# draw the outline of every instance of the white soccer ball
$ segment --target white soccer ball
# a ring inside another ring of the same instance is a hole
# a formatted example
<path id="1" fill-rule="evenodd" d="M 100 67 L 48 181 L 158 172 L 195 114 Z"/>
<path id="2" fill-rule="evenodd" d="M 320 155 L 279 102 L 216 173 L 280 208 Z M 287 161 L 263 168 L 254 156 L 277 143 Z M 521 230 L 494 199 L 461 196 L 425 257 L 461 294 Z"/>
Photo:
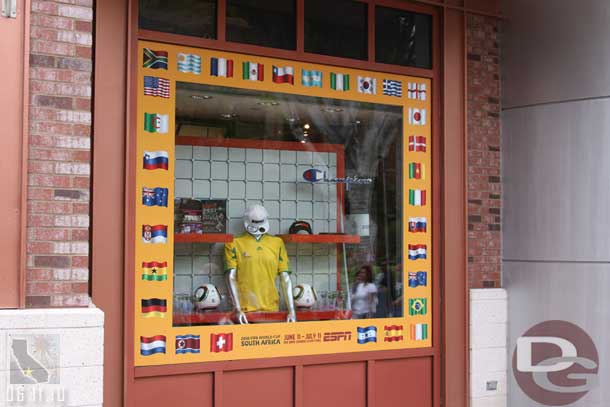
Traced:
<path id="1" fill-rule="evenodd" d="M 221 300 L 220 295 L 216 287 L 212 284 L 204 284 L 196 289 L 193 296 L 195 304 L 197 309 L 212 309 L 217 308 L 220 304 Z"/>
<path id="2" fill-rule="evenodd" d="M 294 302 L 297 307 L 304 308 L 311 308 L 316 303 L 317 299 L 317 295 L 314 288 L 308 284 L 299 284 L 293 288 L 293 294 Z"/>

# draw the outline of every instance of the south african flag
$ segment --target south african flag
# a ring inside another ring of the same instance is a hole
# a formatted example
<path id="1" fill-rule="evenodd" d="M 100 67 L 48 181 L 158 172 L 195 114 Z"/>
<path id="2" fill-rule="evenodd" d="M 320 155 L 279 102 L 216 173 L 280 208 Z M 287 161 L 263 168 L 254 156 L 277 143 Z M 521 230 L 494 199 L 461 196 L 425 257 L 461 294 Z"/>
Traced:
<path id="1" fill-rule="evenodd" d="M 144 47 L 143 54 L 143 67 L 153 69 L 168 69 L 168 51 L 155 51 Z"/>

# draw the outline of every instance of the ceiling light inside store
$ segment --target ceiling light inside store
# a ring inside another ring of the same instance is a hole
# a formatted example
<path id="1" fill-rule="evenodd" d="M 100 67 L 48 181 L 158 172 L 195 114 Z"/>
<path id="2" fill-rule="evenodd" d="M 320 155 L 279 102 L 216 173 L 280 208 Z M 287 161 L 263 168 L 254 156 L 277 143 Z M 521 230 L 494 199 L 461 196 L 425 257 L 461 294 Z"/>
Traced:
<path id="1" fill-rule="evenodd" d="M 206 95 L 190 95 L 191 99 L 199 101 L 212 99 L 213 97 L 214 96 Z"/>
<path id="2" fill-rule="evenodd" d="M 342 108 L 332 107 L 324 107 L 326 108 L 322 108 L 322 111 L 329 113 L 338 113 L 343 111 L 343 109 Z"/>
<path id="3" fill-rule="evenodd" d="M 310 125 L 307 123 L 302 127 L 306 130 L 310 129 Z"/>
<path id="4" fill-rule="evenodd" d="M 226 119 L 230 119 L 238 117 L 238 114 L 234 113 L 228 113 L 224 114 L 220 114 L 221 118 Z"/>
<path id="5" fill-rule="evenodd" d="M 279 104 L 279 102 L 273 101 L 260 101 L 256 103 L 261 106 L 278 106 Z"/>

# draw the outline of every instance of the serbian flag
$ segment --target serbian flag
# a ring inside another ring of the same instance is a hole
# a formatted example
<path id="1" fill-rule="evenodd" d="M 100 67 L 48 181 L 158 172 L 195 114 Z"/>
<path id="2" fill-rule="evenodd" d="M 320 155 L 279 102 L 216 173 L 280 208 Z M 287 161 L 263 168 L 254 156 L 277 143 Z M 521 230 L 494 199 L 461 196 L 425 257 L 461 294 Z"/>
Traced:
<path id="1" fill-rule="evenodd" d="M 426 152 L 426 137 L 420 136 L 410 135 L 408 141 L 409 151 L 412 152 Z"/>
<path id="2" fill-rule="evenodd" d="M 142 280 L 149 281 L 167 281 L 167 261 L 160 262 L 154 261 L 149 262 L 142 262 Z"/>
<path id="3" fill-rule="evenodd" d="M 176 354 L 195 353 L 200 353 L 200 335 L 195 335 L 188 334 L 186 335 L 176 335 Z"/>
<path id="4" fill-rule="evenodd" d="M 426 232 L 427 226 L 427 221 L 425 217 L 411 217 L 408 222 L 409 232 L 413 233 Z"/>
<path id="5" fill-rule="evenodd" d="M 153 244 L 158 243 L 167 243 L 167 225 L 153 225 L 155 226 L 147 225 L 142 225 L 142 239 L 143 243 L 149 243 Z"/>
<path id="6" fill-rule="evenodd" d="M 428 325 L 426 324 L 411 324 L 410 327 L 410 339 L 415 341 L 420 340 L 424 340 L 428 339 Z"/>
<path id="7" fill-rule="evenodd" d="M 276 83 L 285 83 L 294 84 L 294 70 L 291 66 L 283 67 L 279 67 L 273 66 L 272 75 L 272 81 Z"/>
<path id="8" fill-rule="evenodd" d="M 409 204 L 412 206 L 425 206 L 426 204 L 426 190 L 413 189 L 409 189 Z"/>
<path id="9" fill-rule="evenodd" d="M 264 81 L 264 65 L 262 64 L 250 62 L 243 62 L 242 66 L 243 72 L 243 79 L 245 80 L 260 81 Z"/>
<path id="10" fill-rule="evenodd" d="M 166 353 L 166 336 L 162 335 L 155 335 L 157 336 L 148 337 L 140 336 L 140 349 L 141 355 L 146 356 L 152 355 L 158 353 Z"/>
<path id="11" fill-rule="evenodd" d="M 159 169 L 168 170 L 168 153 L 165 151 L 152 151 L 154 152 L 145 151 L 143 158 L 143 168 L 147 170 L 152 170 Z"/>
<path id="12" fill-rule="evenodd" d="M 230 59 L 220 58 L 211 58 L 210 71 L 211 76 L 224 77 L 229 77 L 227 78 L 233 77 L 234 67 L 234 61 Z"/>
<path id="13" fill-rule="evenodd" d="M 414 245 L 409 243 L 408 248 L 408 256 L 409 260 L 427 259 L 427 246 L 422 244 L 418 244 Z"/>
<path id="14" fill-rule="evenodd" d="M 424 171 L 425 167 L 423 164 L 419 163 L 409 163 L 409 179 L 424 179 L 425 177 L 425 173 Z"/>
<path id="15" fill-rule="evenodd" d="M 210 339 L 210 351 L 218 353 L 219 352 L 228 352 L 233 350 L 233 333 L 221 333 L 219 334 L 211 334 Z"/>
<path id="16" fill-rule="evenodd" d="M 146 318 L 157 317 L 164 318 L 166 314 L 167 310 L 167 299 L 151 298 L 149 299 L 141 299 L 141 308 L 142 316 Z"/>

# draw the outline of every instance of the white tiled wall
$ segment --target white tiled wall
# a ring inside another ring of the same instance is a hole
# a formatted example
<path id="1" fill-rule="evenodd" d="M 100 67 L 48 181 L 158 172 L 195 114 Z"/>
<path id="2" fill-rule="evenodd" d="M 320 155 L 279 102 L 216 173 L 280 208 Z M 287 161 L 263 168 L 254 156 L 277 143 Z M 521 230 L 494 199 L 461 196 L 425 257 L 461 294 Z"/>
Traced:
<path id="1" fill-rule="evenodd" d="M 202 199 L 227 199 L 227 232 L 236 235 L 244 232 L 242 217 L 245 209 L 250 204 L 262 204 L 268 210 L 271 234 L 286 234 L 291 224 L 296 220 L 304 220 L 311 223 L 314 233 L 336 232 L 337 194 L 336 184 L 327 183 L 311 184 L 303 179 L 303 173 L 312 167 L 327 172 L 330 177 L 336 176 L 336 154 L 298 151 L 189 146 L 176 147 L 175 184 L 175 196 Z M 223 266 L 223 244 L 177 244 L 175 250 L 175 293 L 189 293 L 200 284 L 212 282 L 224 293 L 225 289 Z M 310 283 L 319 291 L 336 290 L 336 245 L 308 244 L 288 244 L 287 249 L 290 259 L 294 283 Z"/>

